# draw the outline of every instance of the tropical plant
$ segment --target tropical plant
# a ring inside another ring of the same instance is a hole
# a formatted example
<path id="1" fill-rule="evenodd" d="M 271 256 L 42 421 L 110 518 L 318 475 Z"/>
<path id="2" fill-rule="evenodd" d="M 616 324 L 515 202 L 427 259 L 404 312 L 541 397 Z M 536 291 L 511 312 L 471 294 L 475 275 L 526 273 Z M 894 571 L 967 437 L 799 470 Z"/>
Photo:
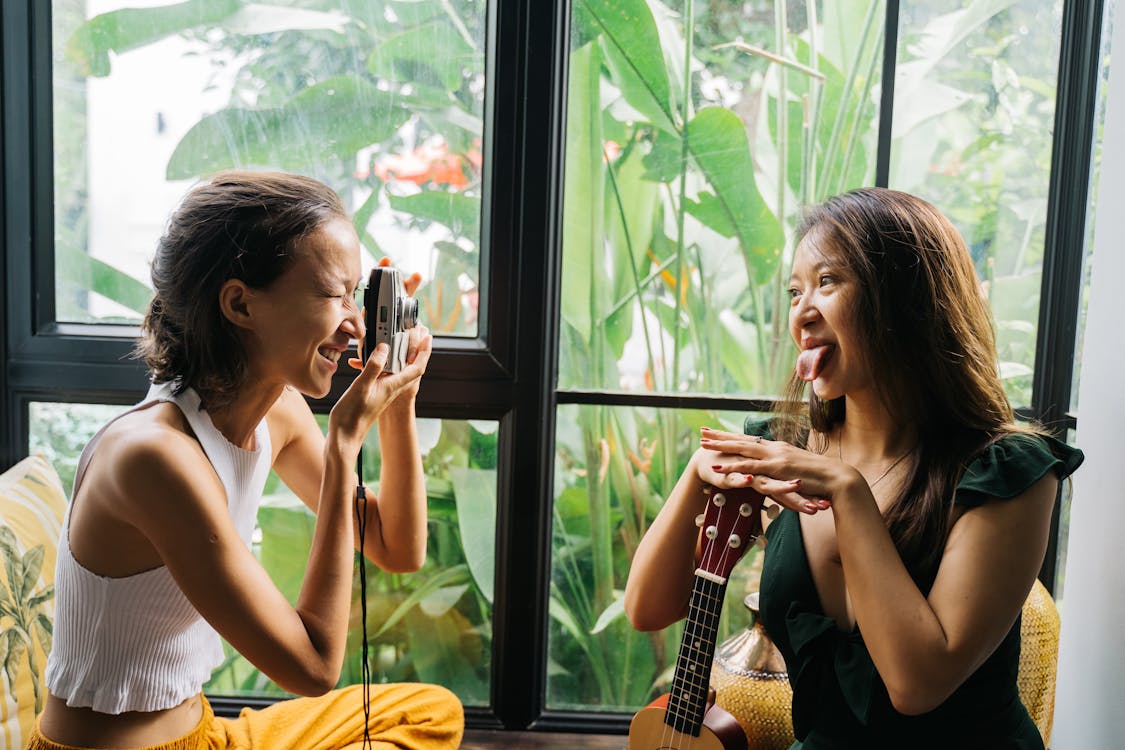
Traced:
<path id="1" fill-rule="evenodd" d="M 560 389 L 776 396 L 792 365 L 786 322 L 786 279 L 793 232 L 802 207 L 852 187 L 873 183 L 885 6 L 881 1 L 743 4 L 740 11 L 701 0 L 574 0 L 568 98 L 559 369 Z M 1015 401 L 1027 404 L 1020 375 L 1029 371 L 1034 345 L 1037 233 L 1046 212 L 1037 209 L 1035 183 L 1045 187 L 1049 150 L 1028 161 L 1020 147 L 1000 148 L 1011 129 L 1032 131 L 1053 97 L 1053 56 L 1045 48 L 1032 64 L 1000 54 L 1014 49 L 1054 3 L 972 0 L 952 12 L 946 3 L 920 4 L 903 27 L 905 52 L 898 68 L 892 159 L 896 184 L 951 208 L 994 295 L 1003 373 Z M 674 633 L 639 636 L 624 621 L 620 593 L 636 543 L 689 459 L 701 423 L 741 430 L 742 415 L 589 405 L 560 407 L 557 443 L 550 703 L 559 707 L 636 708 L 662 688 Z M 996 216 L 1024 215 L 1020 243 L 996 235 Z M 945 163 L 958 160 L 975 165 L 940 182 Z M 723 615 L 742 620 L 745 612 L 732 600 Z M 740 567 L 752 578 L 759 559 L 751 555 Z M 745 586 L 730 586 L 731 599 L 742 598 Z M 1020 64 L 1044 78 L 1013 73 Z M 968 201 L 978 214 L 959 210 Z M 633 680 L 614 680 L 625 670 Z"/>
<path id="2" fill-rule="evenodd" d="M 42 709 L 44 701 L 40 677 L 41 673 L 36 645 L 44 655 L 50 652 L 54 624 L 43 608 L 44 604 L 54 598 L 54 586 L 49 585 L 38 591 L 33 590 L 40 578 L 45 551 L 44 545 L 36 545 L 21 554 L 18 540 L 10 527 L 3 525 L 0 529 L 0 551 L 8 579 L 0 584 L 0 624 L 4 625 L 0 633 L 0 658 L 9 686 L 14 686 L 23 665 L 26 653 L 37 715 Z"/>
<path id="3" fill-rule="evenodd" d="M 581 0 L 574 4 L 574 36 L 570 62 L 564 214 L 564 262 L 559 387 L 768 395 L 779 391 L 788 368 L 783 296 L 787 240 L 799 205 L 868 179 L 873 167 L 868 144 L 876 111 L 872 90 L 880 48 L 879 2 L 841 3 L 823 24 L 859 17 L 861 24 L 851 46 L 823 50 L 821 23 L 811 9 L 802 29 L 790 30 L 784 4 L 773 5 L 771 49 L 722 35 L 723 14 L 687 1 L 675 11 L 656 0 Z M 677 633 L 635 634 L 623 617 L 621 589 L 634 548 L 693 452 L 699 427 L 706 423 L 740 431 L 743 415 L 584 405 L 559 411 L 554 579 L 552 585 L 552 703 L 633 710 L 664 687 Z M 740 605 L 724 608 L 724 623 L 745 621 Z M 732 599 L 741 599 L 754 582 L 728 588 Z M 754 571 L 753 552 L 739 569 Z M 613 679 L 624 671 L 632 680 Z"/>
<path id="4" fill-rule="evenodd" d="M 484 14 L 481 0 L 412 0 L 258 3 L 241 0 L 187 0 L 167 7 L 113 9 L 83 22 L 67 39 L 58 66 L 83 86 L 88 79 L 112 75 L 114 56 L 178 38 L 192 56 L 205 56 L 215 70 L 211 87 L 230 86 L 229 101 L 220 109 L 203 116 L 181 138 L 164 169 L 167 180 L 192 180 L 221 169 L 255 167 L 295 170 L 322 178 L 354 205 L 354 223 L 363 245 L 373 259 L 384 255 L 422 271 L 427 280 L 418 294 L 430 329 L 446 334 L 475 335 L 480 232 L 481 145 L 484 92 Z M 140 315 L 152 295 L 146 284 L 111 263 L 85 255 L 85 190 L 80 180 L 64 175 L 60 188 L 58 212 L 70 218 L 57 240 L 60 288 L 91 290 Z M 382 246 L 376 226 L 394 226 L 418 239 L 410 247 Z M 86 134 L 68 124 L 59 142 L 79 152 L 66 133 Z M 79 113 L 80 109 L 64 92 L 59 104 Z M 75 314 L 67 296 L 64 314 Z"/>

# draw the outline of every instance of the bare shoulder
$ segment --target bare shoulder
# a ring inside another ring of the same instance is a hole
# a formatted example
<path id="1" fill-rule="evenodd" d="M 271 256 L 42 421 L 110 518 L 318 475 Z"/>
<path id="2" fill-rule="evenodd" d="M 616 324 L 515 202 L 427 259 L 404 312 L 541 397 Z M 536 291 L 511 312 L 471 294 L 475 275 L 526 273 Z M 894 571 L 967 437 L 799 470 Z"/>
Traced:
<path id="1" fill-rule="evenodd" d="M 123 416 L 106 429 L 91 461 L 91 481 L 113 488 L 113 494 L 126 509 L 134 502 L 152 503 L 152 498 L 174 487 L 197 486 L 208 487 L 207 477 L 214 477 L 214 483 L 219 484 L 207 457 L 179 408 L 170 403 L 158 403 Z"/>
<path id="2" fill-rule="evenodd" d="M 178 406 L 169 402 L 158 402 L 124 415 L 111 424 L 106 430 L 97 449 L 98 454 L 111 453 L 118 459 L 145 457 L 157 457 L 171 452 L 180 451 L 188 444 L 198 447 L 198 443 L 186 418 Z"/>
<path id="3" fill-rule="evenodd" d="M 1030 485 L 1017 497 L 992 499 L 964 511 L 954 523 L 949 533 L 930 598 L 963 604 L 977 590 L 977 595 L 991 603 L 979 605 L 982 612 L 992 610 L 1001 612 L 1001 624 L 1006 628 L 1010 623 L 1003 619 L 1015 616 L 1040 567 L 1047 546 L 1058 479 L 1051 473 Z"/>

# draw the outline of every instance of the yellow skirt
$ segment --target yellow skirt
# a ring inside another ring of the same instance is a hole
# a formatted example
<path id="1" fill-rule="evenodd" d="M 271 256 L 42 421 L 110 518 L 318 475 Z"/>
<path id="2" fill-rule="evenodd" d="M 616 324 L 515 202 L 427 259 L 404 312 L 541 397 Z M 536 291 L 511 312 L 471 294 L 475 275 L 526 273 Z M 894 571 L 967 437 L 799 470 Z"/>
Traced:
<path id="1" fill-rule="evenodd" d="M 175 740 L 137 750 L 356 750 L 363 748 L 364 728 L 362 685 L 332 691 L 319 697 L 285 700 L 260 710 L 244 709 L 237 718 L 216 717 L 204 697 L 202 720 L 193 731 Z M 444 688 L 432 685 L 403 683 L 371 686 L 369 730 L 374 750 L 454 750 L 459 747 L 464 728 L 463 709 L 457 697 Z M 92 750 L 52 742 L 41 734 L 37 722 L 25 750 Z"/>

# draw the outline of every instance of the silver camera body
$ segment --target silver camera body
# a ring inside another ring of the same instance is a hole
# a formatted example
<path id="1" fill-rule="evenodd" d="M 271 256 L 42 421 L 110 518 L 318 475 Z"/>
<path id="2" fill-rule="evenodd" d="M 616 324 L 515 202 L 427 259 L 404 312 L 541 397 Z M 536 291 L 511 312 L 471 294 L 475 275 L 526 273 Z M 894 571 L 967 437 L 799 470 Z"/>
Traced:
<path id="1" fill-rule="evenodd" d="M 405 367 L 409 343 L 409 330 L 418 323 L 418 302 L 406 293 L 401 272 L 391 267 L 376 266 L 371 272 L 364 297 L 366 335 L 364 341 L 363 359 L 365 363 L 379 343 L 386 343 L 389 348 L 389 354 L 383 372 L 398 372 Z"/>

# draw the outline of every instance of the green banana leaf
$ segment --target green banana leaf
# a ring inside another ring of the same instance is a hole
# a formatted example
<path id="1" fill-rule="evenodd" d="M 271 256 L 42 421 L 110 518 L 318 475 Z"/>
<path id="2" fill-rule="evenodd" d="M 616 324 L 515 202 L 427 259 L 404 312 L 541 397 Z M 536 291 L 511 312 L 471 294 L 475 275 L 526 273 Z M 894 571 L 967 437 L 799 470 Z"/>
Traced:
<path id="1" fill-rule="evenodd" d="M 466 561 L 474 582 L 484 598 L 491 606 L 493 599 L 495 572 L 496 505 L 497 473 L 495 469 L 449 468 L 457 504 L 457 516 L 460 538 Z"/>
<path id="2" fill-rule="evenodd" d="M 387 196 L 390 207 L 395 210 L 404 212 L 425 220 L 438 222 L 450 228 L 454 234 L 471 240 L 479 244 L 480 232 L 481 198 L 460 192 L 450 192 L 442 190 L 425 190 L 412 195 L 400 196 L 388 193 Z"/>
<path id="3" fill-rule="evenodd" d="M 84 75 L 102 77 L 110 74 L 110 52 L 119 54 L 195 28 L 214 25 L 238 11 L 242 6 L 241 0 L 187 0 L 176 4 L 152 8 L 124 8 L 95 16 L 77 29 L 67 43 L 65 53 Z"/>
<path id="4" fill-rule="evenodd" d="M 368 59 L 367 65 L 369 72 L 391 81 L 427 84 L 443 89 L 446 101 L 451 99 L 449 92 L 455 92 L 461 88 L 466 71 L 475 68 L 479 54 L 462 35 L 448 23 L 437 21 L 405 30 L 382 41 Z"/>
<path id="5" fill-rule="evenodd" d="M 708 107 L 699 111 L 688 125 L 686 132 L 691 152 L 715 193 L 702 192 L 696 201 L 688 200 L 687 211 L 725 237 L 738 237 L 751 277 L 758 283 L 767 282 L 779 263 L 784 242 L 784 234 L 781 224 L 768 207 L 758 190 L 754 178 L 755 169 L 744 124 L 735 113 L 723 107 Z"/>
<path id="6" fill-rule="evenodd" d="M 410 117 L 410 113 L 392 93 L 380 90 L 373 82 L 356 76 L 338 76 L 306 88 L 281 107 L 256 110 L 236 108 L 224 109 L 202 119 L 187 132 L 176 147 L 167 166 L 166 175 L 169 180 L 186 179 L 228 168 L 259 166 L 298 170 L 326 161 L 353 158 L 358 150 L 390 139 Z"/>
<path id="7" fill-rule="evenodd" d="M 675 131 L 675 121 L 671 101 L 671 88 L 658 29 L 652 12 L 645 0 L 582 0 L 582 6 L 604 37 L 605 62 L 615 83 L 620 89 L 625 99 L 656 126 L 669 131 Z"/>

